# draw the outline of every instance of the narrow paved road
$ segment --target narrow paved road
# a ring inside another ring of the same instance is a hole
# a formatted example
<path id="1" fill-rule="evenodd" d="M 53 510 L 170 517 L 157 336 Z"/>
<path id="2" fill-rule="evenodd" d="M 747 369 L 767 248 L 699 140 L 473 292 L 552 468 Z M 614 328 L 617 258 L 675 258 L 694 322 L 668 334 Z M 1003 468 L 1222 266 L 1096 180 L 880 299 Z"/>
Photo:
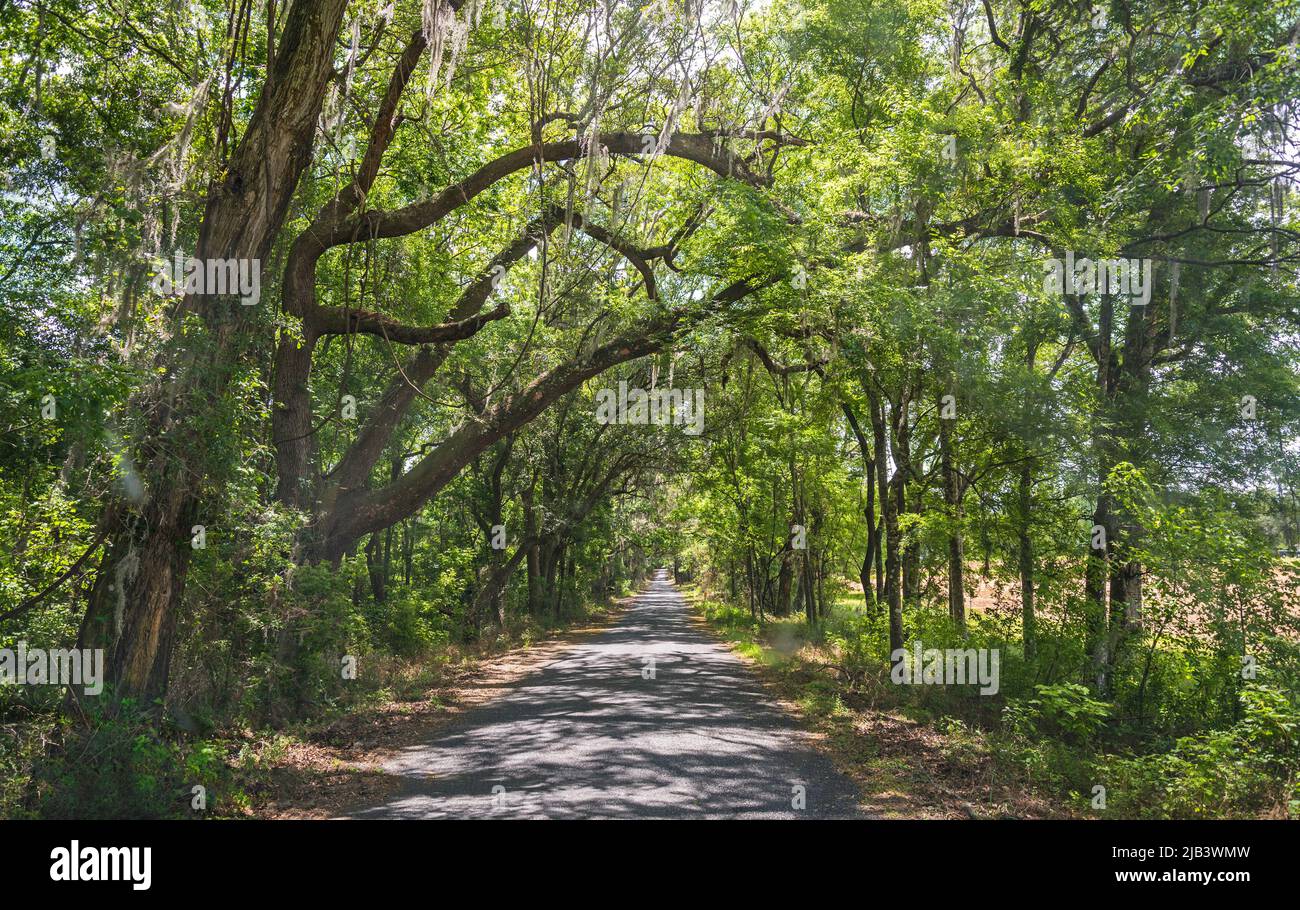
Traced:
<path id="1" fill-rule="evenodd" d="M 648 591 L 635 598 L 615 625 L 565 652 L 564 656 L 510 686 L 504 696 L 469 711 L 428 742 L 405 750 L 387 769 L 404 777 L 404 790 L 382 805 L 356 814 L 363 818 L 612 818 L 635 817 L 804 818 L 857 817 L 855 786 L 809 745 L 793 719 L 773 702 L 741 659 L 690 620 L 686 604 L 662 571 Z M 795 808 L 802 792 L 804 808 Z"/>

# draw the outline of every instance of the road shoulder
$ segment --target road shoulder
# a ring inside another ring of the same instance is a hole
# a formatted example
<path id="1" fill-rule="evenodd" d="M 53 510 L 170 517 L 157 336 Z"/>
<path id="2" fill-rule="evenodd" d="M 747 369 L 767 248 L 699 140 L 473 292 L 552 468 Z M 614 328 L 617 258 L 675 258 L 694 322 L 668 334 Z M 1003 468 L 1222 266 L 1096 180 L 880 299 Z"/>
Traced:
<path id="1" fill-rule="evenodd" d="M 779 649 L 761 633 L 741 632 L 712 623 L 704 614 L 700 594 L 689 589 L 679 589 L 690 610 L 691 619 L 728 647 L 757 675 L 768 693 L 810 733 L 809 740 L 842 773 L 854 781 L 862 795 L 861 811 L 876 818 L 961 819 L 1062 817 L 1062 813 L 1040 801 L 988 784 L 982 770 L 986 764 L 963 741 L 897 714 L 853 702 L 822 669 L 795 651 Z"/>
<path id="2" fill-rule="evenodd" d="M 385 764 L 405 748 L 425 742 L 466 713 L 505 694 L 515 683 L 563 656 L 576 645 L 601 633 L 617 622 L 637 594 L 613 600 L 603 612 L 540 641 L 464 663 L 450 670 L 440 684 L 413 701 L 391 701 L 350 713 L 298 737 L 276 749 L 249 788 L 253 801 L 248 816 L 269 819 L 324 819 L 345 817 L 357 811 L 383 802 L 401 791 L 404 777 L 385 770 Z"/>

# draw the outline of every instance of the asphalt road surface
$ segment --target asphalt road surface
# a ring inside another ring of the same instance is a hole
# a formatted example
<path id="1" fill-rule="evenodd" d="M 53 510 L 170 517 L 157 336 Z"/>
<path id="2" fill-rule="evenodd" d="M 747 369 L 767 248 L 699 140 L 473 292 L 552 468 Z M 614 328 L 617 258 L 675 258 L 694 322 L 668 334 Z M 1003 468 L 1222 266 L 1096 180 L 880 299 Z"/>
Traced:
<path id="1" fill-rule="evenodd" d="M 855 785 L 808 745 L 796 722 L 770 699 L 750 669 L 715 638 L 690 620 L 686 604 L 662 571 L 646 592 L 638 596 L 614 625 L 566 651 L 563 656 L 510 685 L 501 697 L 472 709 L 426 743 L 404 750 L 386 769 L 405 778 L 402 791 L 383 804 L 354 815 L 369 818 L 859 818 Z"/>

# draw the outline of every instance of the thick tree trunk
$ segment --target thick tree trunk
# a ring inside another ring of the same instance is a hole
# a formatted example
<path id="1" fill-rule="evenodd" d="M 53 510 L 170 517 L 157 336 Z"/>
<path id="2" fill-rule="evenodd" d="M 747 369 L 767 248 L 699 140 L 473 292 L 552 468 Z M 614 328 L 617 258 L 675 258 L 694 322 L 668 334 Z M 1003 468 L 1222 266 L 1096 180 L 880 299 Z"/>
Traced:
<path id="1" fill-rule="evenodd" d="M 544 596 L 547 607 L 553 614 L 558 616 L 559 603 L 557 576 L 562 559 L 563 551 L 559 541 L 552 541 L 545 547 L 543 559 Z"/>
<path id="2" fill-rule="evenodd" d="M 162 389 L 151 388 L 132 404 L 134 411 L 151 415 L 139 445 L 143 491 L 140 503 L 110 505 L 106 518 L 112 536 L 78 636 L 79 647 L 106 649 L 106 683 L 116 697 L 132 696 L 146 705 L 165 694 L 179 608 L 189 562 L 191 527 L 217 511 L 208 491 L 224 467 L 210 463 L 206 435 L 218 431 L 216 420 L 256 325 L 249 308 L 217 296 L 188 295 L 177 305 L 175 337 L 159 358 L 159 373 L 166 376 Z M 311 162 L 313 140 L 347 0 L 320 0 L 290 6 L 274 68 L 243 138 L 223 172 L 222 184 L 212 186 L 200 230 L 195 259 L 266 260 L 302 172 Z"/>
<path id="3" fill-rule="evenodd" d="M 577 600 L 577 551 L 571 550 L 568 558 L 567 569 L 567 580 L 566 587 L 571 600 Z M 580 608 L 581 603 L 573 603 L 572 606 Z"/>
<path id="4" fill-rule="evenodd" d="M 500 629 L 506 630 L 506 621 L 504 592 L 513 574 L 525 557 L 530 547 L 526 540 L 514 552 L 508 560 L 492 567 L 484 576 L 473 605 L 472 614 L 476 617 L 494 616 Z"/>
<path id="5" fill-rule="evenodd" d="M 1123 358 L 1109 371 L 1112 381 L 1105 386 L 1109 393 L 1105 414 L 1117 415 L 1100 428 L 1108 466 L 1118 460 L 1114 453 L 1122 453 L 1125 459 L 1139 462 L 1140 441 L 1148 429 L 1144 410 L 1131 403 L 1146 401 L 1153 352 L 1154 306 L 1131 311 L 1126 325 Z M 1109 625 L 1105 650 L 1104 673 L 1098 687 L 1104 692 L 1126 645 L 1129 632 L 1142 626 L 1143 567 L 1133 555 L 1139 548 L 1144 530 L 1123 503 L 1112 499 L 1110 505 L 1112 513 L 1108 527 L 1110 588 Z"/>

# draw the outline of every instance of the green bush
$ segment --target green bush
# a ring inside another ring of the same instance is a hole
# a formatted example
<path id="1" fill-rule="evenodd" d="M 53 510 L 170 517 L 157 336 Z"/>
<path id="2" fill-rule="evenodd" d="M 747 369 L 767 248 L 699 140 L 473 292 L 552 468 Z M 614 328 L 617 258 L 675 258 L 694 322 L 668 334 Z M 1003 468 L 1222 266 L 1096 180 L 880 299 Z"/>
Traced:
<path id="1" fill-rule="evenodd" d="M 1093 698 L 1086 686 L 1071 683 L 1034 686 L 1036 697 L 1010 700 L 1003 710 L 1003 722 L 1011 733 L 1022 737 L 1041 736 L 1070 739 L 1083 744 L 1094 739 L 1113 710 L 1110 706 Z"/>
<path id="2" fill-rule="evenodd" d="M 1245 817 L 1266 813 L 1297 812 L 1297 777 L 1300 773 L 1300 715 L 1282 690 L 1261 684 L 1249 684 L 1241 693 L 1242 720 L 1226 729 L 1178 739 L 1171 751 L 1157 755 L 1106 757 L 1097 763 L 1098 780 L 1107 787 L 1108 813 L 1137 817 Z"/>
<path id="3" fill-rule="evenodd" d="M 157 818 L 181 816 L 190 804 L 183 759 L 177 746 L 162 739 L 148 717 L 128 700 L 116 715 L 93 714 L 88 733 L 68 726 L 60 749 L 40 757 L 33 766 L 33 802 L 31 808 L 37 816 L 45 818 Z"/>
<path id="4" fill-rule="evenodd" d="M 375 640 L 392 654 L 403 656 L 419 655 L 449 640 L 449 632 L 432 616 L 438 616 L 429 607 L 426 597 L 417 590 L 409 588 L 397 588 L 384 604 L 375 606 L 367 617 L 367 623 Z"/>

